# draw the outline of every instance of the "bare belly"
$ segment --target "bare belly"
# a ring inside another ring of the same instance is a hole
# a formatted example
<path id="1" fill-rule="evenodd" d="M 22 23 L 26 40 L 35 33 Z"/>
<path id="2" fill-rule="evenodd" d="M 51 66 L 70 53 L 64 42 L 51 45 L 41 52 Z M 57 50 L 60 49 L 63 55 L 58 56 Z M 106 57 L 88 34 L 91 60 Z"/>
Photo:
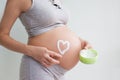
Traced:
<path id="1" fill-rule="evenodd" d="M 54 29 L 39 35 L 34 37 L 30 38 L 28 42 L 29 45 L 39 46 L 46 47 L 48 49 L 59 53 L 59 51 L 57 45 L 57 41 L 60 40 L 69 41 L 70 45 L 70 49 L 69 47 L 68 51 L 66 51 L 62 58 L 60 62 L 60 66 L 61 66 L 66 69 L 70 69 L 74 67 L 77 63 L 79 60 L 79 53 L 81 49 L 81 42 L 78 37 L 78 36 L 69 29 L 66 27 L 58 27 Z M 59 48 L 63 48 L 64 50 L 65 46 L 63 45 Z"/>

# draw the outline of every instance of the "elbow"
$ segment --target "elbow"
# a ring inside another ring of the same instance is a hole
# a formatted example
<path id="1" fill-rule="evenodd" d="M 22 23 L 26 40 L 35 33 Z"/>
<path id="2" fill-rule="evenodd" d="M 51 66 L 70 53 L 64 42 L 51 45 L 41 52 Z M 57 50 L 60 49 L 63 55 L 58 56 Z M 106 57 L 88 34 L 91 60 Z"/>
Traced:
<path id="1" fill-rule="evenodd" d="M 10 36 L 6 33 L 0 32 L 0 44 L 1 46 L 6 39 L 5 37 L 8 36 Z"/>
<path id="2" fill-rule="evenodd" d="M 0 33 L 0 45 L 1 45 L 3 41 L 2 42 L 4 34 L 1 32 Z"/>

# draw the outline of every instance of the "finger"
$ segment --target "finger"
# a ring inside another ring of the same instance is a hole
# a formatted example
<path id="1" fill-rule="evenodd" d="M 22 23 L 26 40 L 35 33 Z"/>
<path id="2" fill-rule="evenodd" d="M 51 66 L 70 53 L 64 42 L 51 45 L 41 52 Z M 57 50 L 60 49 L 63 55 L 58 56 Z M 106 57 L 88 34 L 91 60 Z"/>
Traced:
<path id="1" fill-rule="evenodd" d="M 45 61 L 42 61 L 42 65 L 46 67 L 52 66 L 51 65 L 47 60 L 43 60 Z"/>
<path id="2" fill-rule="evenodd" d="M 92 48 L 91 44 L 87 41 L 85 39 L 84 42 L 83 48 L 86 49 Z"/>
<path id="3" fill-rule="evenodd" d="M 52 57 L 59 60 L 61 57 L 62 59 L 62 55 L 58 53 L 51 51 L 49 51 L 51 57 Z"/>
<path id="4" fill-rule="evenodd" d="M 85 49 L 89 49 L 93 47 L 89 44 L 88 43 L 85 47 Z"/>
<path id="5" fill-rule="evenodd" d="M 54 57 L 47 56 L 46 58 L 49 63 L 52 64 L 59 64 L 61 62 L 59 60 L 52 58 Z"/>
<path id="6" fill-rule="evenodd" d="M 50 63 L 49 64 L 51 63 L 51 57 L 50 59 L 49 54 L 46 54 L 45 57 L 46 61 Z"/>
<path id="7" fill-rule="evenodd" d="M 48 61 L 47 57 L 44 61 L 44 63 L 48 64 L 46 65 L 51 65 L 50 61 Z"/>
<path id="8" fill-rule="evenodd" d="M 51 63 L 46 59 L 45 58 L 44 62 L 46 65 L 46 67 L 48 67 L 52 65 L 52 63 Z"/>
<path id="9" fill-rule="evenodd" d="M 49 57 L 50 59 L 49 54 L 46 54 L 45 57 L 44 63 L 45 62 L 49 65 L 51 65 L 51 59 L 50 61 Z"/>
<path id="10" fill-rule="evenodd" d="M 48 67 L 48 65 L 44 62 L 42 62 L 42 65 L 46 67 Z"/>

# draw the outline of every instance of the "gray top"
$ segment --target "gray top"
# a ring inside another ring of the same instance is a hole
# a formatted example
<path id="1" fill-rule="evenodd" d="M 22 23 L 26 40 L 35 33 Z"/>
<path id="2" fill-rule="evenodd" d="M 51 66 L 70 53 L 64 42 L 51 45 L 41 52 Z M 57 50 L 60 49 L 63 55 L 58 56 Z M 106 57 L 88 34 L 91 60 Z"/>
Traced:
<path id="1" fill-rule="evenodd" d="M 32 6 L 27 11 L 22 13 L 19 17 L 22 23 L 25 27 L 25 28 L 28 33 L 29 37 L 35 36 L 48 31 L 49 30 L 53 29 L 53 28 L 62 26 L 66 24 L 67 24 L 68 18 L 68 16 L 66 12 L 63 8 L 61 4 L 60 0 L 53 1 L 49 0 L 32 0 Z"/>

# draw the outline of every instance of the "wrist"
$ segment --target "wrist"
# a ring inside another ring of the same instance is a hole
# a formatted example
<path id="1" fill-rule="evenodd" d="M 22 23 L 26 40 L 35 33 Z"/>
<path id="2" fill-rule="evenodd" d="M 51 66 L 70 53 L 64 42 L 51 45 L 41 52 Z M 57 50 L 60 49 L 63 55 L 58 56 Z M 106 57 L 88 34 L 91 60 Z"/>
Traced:
<path id="1" fill-rule="evenodd" d="M 33 46 L 30 45 L 25 45 L 26 51 L 25 50 L 25 55 L 32 56 L 33 55 L 31 47 Z"/>

